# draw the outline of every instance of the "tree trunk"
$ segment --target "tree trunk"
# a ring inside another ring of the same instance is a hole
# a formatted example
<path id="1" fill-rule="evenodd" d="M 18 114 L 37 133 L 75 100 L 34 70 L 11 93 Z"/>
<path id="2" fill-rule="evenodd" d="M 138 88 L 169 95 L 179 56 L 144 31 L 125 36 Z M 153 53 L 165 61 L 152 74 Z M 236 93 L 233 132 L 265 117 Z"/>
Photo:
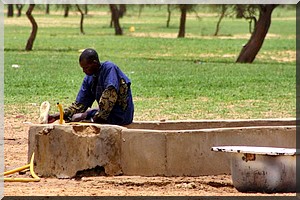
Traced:
<path id="1" fill-rule="evenodd" d="M 13 4 L 8 4 L 8 8 L 7 17 L 13 17 L 14 15 L 14 13 Z"/>
<path id="2" fill-rule="evenodd" d="M 169 3 L 167 6 L 168 15 L 166 27 L 168 28 L 169 26 L 171 15 L 171 7 L 170 9 L 171 5 Z"/>
<path id="3" fill-rule="evenodd" d="M 82 10 L 81 10 L 79 5 L 77 3 L 76 6 L 81 15 L 80 26 L 80 30 L 82 34 L 86 34 L 85 33 L 83 29 L 83 26 L 84 14 Z"/>
<path id="4" fill-rule="evenodd" d="M 125 14 L 127 10 L 126 8 L 126 4 L 120 4 L 119 15 L 120 18 L 122 18 Z"/>
<path id="5" fill-rule="evenodd" d="M 64 7 L 64 17 L 68 17 L 69 11 L 69 7 L 71 7 L 67 4 L 65 4 Z"/>
<path id="6" fill-rule="evenodd" d="M 140 4 L 139 7 L 139 12 L 138 16 L 140 19 L 142 11 L 144 7 L 144 4 Z"/>
<path id="7" fill-rule="evenodd" d="M 122 29 L 120 26 L 119 19 L 119 11 L 116 5 L 114 4 L 109 4 L 112 15 L 112 20 L 114 25 L 115 31 L 115 35 L 121 35 L 123 34 Z"/>
<path id="8" fill-rule="evenodd" d="M 227 9 L 227 5 L 224 4 L 222 5 L 221 6 L 222 9 L 220 17 L 217 23 L 216 30 L 214 34 L 214 36 L 217 36 L 220 28 L 220 24 L 225 15 Z"/>
<path id="9" fill-rule="evenodd" d="M 244 9 L 245 11 L 244 5 L 238 4 L 238 6 L 237 4 L 235 8 L 236 10 L 236 18 L 239 18 L 240 19 L 244 17 Z"/>
<path id="10" fill-rule="evenodd" d="M 88 5 L 86 3 L 84 6 L 85 13 L 84 11 L 85 16 L 86 15 L 88 14 Z"/>
<path id="11" fill-rule="evenodd" d="M 30 21 L 32 25 L 32 31 L 30 36 L 27 42 L 27 44 L 25 50 L 30 51 L 32 50 L 33 44 L 36 37 L 38 27 L 36 22 L 33 16 L 32 17 L 32 12 L 35 6 L 35 4 L 30 4 L 28 9 L 26 13 L 26 15 Z"/>
<path id="12" fill-rule="evenodd" d="M 113 15 L 111 15 L 110 28 L 114 27 L 113 26 Z"/>
<path id="13" fill-rule="evenodd" d="M 278 5 L 265 4 L 267 5 L 260 5 L 260 14 L 254 30 L 249 41 L 247 43 L 242 49 L 240 53 L 236 62 L 241 63 L 252 63 L 254 60 L 257 54 L 261 48 L 263 44 L 265 38 L 271 24 L 271 18 L 272 12 Z"/>
<path id="14" fill-rule="evenodd" d="M 46 4 L 46 13 L 47 15 L 50 14 L 50 5 L 48 4 Z"/>
<path id="15" fill-rule="evenodd" d="M 179 29 L 178 38 L 185 37 L 185 27 L 186 21 L 187 9 L 187 5 L 183 4 L 185 5 L 180 5 L 181 15 L 180 21 L 180 25 Z"/>
<path id="16" fill-rule="evenodd" d="M 20 17 L 21 15 L 21 13 L 23 6 L 22 4 L 16 4 L 16 5 L 18 12 L 17 17 Z"/>

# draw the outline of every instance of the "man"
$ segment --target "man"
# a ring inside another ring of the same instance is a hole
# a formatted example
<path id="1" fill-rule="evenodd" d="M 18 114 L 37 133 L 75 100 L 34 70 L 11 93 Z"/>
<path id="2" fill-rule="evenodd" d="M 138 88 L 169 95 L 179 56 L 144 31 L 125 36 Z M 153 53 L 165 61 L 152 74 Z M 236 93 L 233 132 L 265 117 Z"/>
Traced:
<path id="1" fill-rule="evenodd" d="M 121 125 L 126 125 L 133 122 L 134 107 L 131 90 L 131 80 L 121 71 L 117 65 L 109 61 L 101 63 L 97 53 L 94 49 L 88 48 L 82 52 L 79 58 L 79 63 L 83 71 L 86 75 L 83 81 L 75 102 L 69 107 L 64 109 L 64 119 L 66 122 L 79 121 L 88 121 L 97 123 L 101 123 Z M 59 119 L 59 113 L 48 115 L 48 123 L 51 123 Z M 86 110 L 92 106 L 95 99 L 97 101 L 99 108 Z"/>

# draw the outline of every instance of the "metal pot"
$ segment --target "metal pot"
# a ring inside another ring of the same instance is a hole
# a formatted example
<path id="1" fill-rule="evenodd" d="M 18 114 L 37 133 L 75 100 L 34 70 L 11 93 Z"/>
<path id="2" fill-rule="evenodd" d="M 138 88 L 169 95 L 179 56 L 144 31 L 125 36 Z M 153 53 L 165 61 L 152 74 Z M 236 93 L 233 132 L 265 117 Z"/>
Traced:
<path id="1" fill-rule="evenodd" d="M 285 148 L 265 147 L 243 146 L 220 146 L 218 147 L 213 147 L 212 150 L 215 151 L 228 152 L 232 153 L 231 160 L 231 172 L 233 184 L 236 189 L 241 192 L 263 192 L 267 193 L 284 192 L 296 192 L 296 149 Z"/>

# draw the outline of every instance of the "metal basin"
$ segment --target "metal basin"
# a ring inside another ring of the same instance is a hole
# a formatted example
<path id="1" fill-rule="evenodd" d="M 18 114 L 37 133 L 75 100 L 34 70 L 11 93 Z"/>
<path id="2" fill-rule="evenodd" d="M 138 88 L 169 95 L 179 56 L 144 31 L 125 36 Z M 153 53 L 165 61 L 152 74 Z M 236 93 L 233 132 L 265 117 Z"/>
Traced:
<path id="1" fill-rule="evenodd" d="M 231 160 L 231 172 L 233 184 L 236 189 L 241 192 L 261 192 L 265 193 L 286 192 L 296 192 L 296 149 L 288 148 L 260 147 L 248 146 L 220 146 L 216 147 L 212 147 L 212 151 L 227 152 L 232 153 Z"/>

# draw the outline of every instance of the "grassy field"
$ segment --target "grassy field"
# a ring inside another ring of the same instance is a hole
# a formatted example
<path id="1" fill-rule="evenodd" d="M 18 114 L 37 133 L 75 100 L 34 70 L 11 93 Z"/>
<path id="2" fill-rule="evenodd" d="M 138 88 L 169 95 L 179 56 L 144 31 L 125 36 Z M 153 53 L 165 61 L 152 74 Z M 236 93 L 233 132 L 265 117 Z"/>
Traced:
<path id="1" fill-rule="evenodd" d="M 286 8 L 276 8 L 273 13 L 272 24 L 263 46 L 253 64 L 236 64 L 235 61 L 242 47 L 250 37 L 248 29 L 249 24 L 246 20 L 227 17 L 222 21 L 219 36 L 214 37 L 215 27 L 218 20 L 218 14 L 210 8 L 199 6 L 197 13 L 189 13 L 186 28 L 186 38 L 177 39 L 180 12 L 173 10 L 170 27 L 166 29 L 166 21 L 167 17 L 166 6 L 154 7 L 145 7 L 139 17 L 137 6 L 131 6 L 128 10 L 126 16 L 120 20 L 124 31 L 124 36 L 114 36 L 114 29 L 109 27 L 110 15 L 106 7 L 93 8 L 85 19 L 84 24 L 85 35 L 80 34 L 79 27 L 80 15 L 72 10 L 68 18 L 64 18 L 61 9 L 53 10 L 49 15 L 45 15 L 42 10 L 34 10 L 33 14 L 39 26 L 38 32 L 33 51 L 29 52 L 24 51 L 31 28 L 29 21 L 25 16 L 4 19 L 4 66 L 5 114 L 11 114 L 16 112 L 26 114 L 38 111 L 39 105 L 42 101 L 47 100 L 53 105 L 58 102 L 66 106 L 74 101 L 84 75 L 79 67 L 78 60 L 80 50 L 89 47 L 95 48 L 98 52 L 102 61 L 110 60 L 116 63 L 131 79 L 135 106 L 135 120 L 211 119 L 270 118 L 296 117 L 296 9 Z M 135 32 L 129 32 L 129 26 L 135 26 Z M 51 110 L 56 113 L 58 108 L 52 106 Z M 13 68 L 12 64 L 18 64 L 21 68 Z"/>

